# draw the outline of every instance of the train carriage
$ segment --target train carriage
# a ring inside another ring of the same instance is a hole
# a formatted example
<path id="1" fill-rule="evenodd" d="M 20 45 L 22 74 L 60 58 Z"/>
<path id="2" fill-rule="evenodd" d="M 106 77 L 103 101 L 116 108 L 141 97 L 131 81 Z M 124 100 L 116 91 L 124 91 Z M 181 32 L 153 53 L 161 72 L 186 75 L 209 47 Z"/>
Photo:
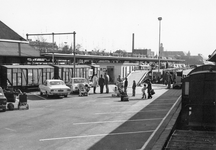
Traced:
<path id="1" fill-rule="evenodd" d="M 216 91 L 216 65 L 204 65 L 196 68 L 189 73 L 187 77 L 182 80 L 182 102 L 181 111 L 176 123 L 173 129 L 169 139 L 166 141 L 163 149 L 167 150 L 174 149 L 205 149 L 216 149 Z"/>
<path id="2" fill-rule="evenodd" d="M 198 67 L 193 70 L 189 73 L 189 76 L 184 79 L 183 78 L 182 97 L 182 122 L 183 120 L 185 126 L 192 127 L 196 127 L 207 128 L 216 127 L 216 74 L 216 66 L 214 65 L 205 65 Z"/>
<path id="3" fill-rule="evenodd" d="M 45 80 L 50 79 L 54 76 L 54 67 L 47 65 L 3 65 L 2 64 L 1 69 L 2 74 L 0 75 L 1 79 L 1 86 L 4 88 L 9 87 L 18 88 L 23 90 L 34 89 L 34 88 L 37 89 L 40 83 L 41 85 Z"/>
<path id="4" fill-rule="evenodd" d="M 74 77 L 74 66 L 72 65 L 53 65 L 54 69 L 54 78 L 56 79 L 60 79 L 66 82 L 66 83 L 69 82 L 72 77 Z M 90 68 L 92 68 L 88 65 L 76 65 L 75 68 L 75 77 L 82 77 L 88 79 L 90 75 Z"/>

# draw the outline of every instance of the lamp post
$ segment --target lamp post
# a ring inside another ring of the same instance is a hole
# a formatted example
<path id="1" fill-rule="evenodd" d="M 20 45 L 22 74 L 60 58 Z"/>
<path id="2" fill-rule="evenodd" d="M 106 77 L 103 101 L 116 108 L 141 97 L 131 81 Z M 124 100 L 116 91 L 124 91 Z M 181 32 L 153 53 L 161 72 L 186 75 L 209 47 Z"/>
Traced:
<path id="1" fill-rule="evenodd" d="M 74 65 L 73 69 L 74 69 L 73 73 L 73 77 L 75 77 L 75 67 L 76 59 L 75 55 L 77 54 L 75 54 L 76 50 L 75 39 L 76 32 L 74 30 L 73 35 L 73 46 L 74 56 L 74 60 L 73 65 Z"/>
<path id="2" fill-rule="evenodd" d="M 158 60 L 158 73 L 160 70 L 160 47 L 161 43 L 160 45 L 161 32 L 161 23 L 162 17 L 158 17 L 159 23 L 159 47 Z"/>

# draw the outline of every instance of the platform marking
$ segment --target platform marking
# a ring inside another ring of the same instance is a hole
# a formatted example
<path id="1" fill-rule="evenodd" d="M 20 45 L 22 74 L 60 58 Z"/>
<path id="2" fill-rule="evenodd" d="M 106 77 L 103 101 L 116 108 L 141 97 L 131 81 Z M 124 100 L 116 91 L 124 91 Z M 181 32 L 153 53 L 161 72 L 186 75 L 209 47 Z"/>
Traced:
<path id="1" fill-rule="evenodd" d="M 148 144 L 154 136 L 161 126 L 170 113 L 180 100 L 181 100 L 181 96 L 178 97 L 178 98 L 171 108 L 166 115 L 162 120 L 160 123 L 151 135 L 148 139 L 144 144 L 140 150 L 145 150 Z"/>
<path id="2" fill-rule="evenodd" d="M 154 109 L 156 110 L 152 110 L 144 111 L 146 110 L 142 111 L 131 111 L 117 112 L 111 112 L 99 113 L 95 113 L 95 115 L 99 115 L 108 114 L 112 114 L 125 113 L 137 113 L 150 112 L 155 111 L 153 112 L 160 111 L 169 111 L 166 109 Z"/>
<path id="3" fill-rule="evenodd" d="M 151 118 L 149 119 L 142 119 L 128 120 L 119 120 L 109 121 L 105 121 L 91 122 L 85 122 L 77 123 L 73 123 L 73 125 L 78 125 L 93 124 L 99 124 L 108 123 L 123 122 L 136 122 L 140 121 L 153 120 L 161 120 L 164 118 Z"/>
<path id="4" fill-rule="evenodd" d="M 38 140 L 42 142 L 45 141 L 52 141 L 57 140 L 72 139 L 87 138 L 93 137 L 106 136 L 122 135 L 132 134 L 136 134 L 145 133 L 152 132 L 155 130 L 148 130 L 146 131 L 142 131 L 128 132 L 113 133 L 103 134 L 88 135 L 75 136 L 67 137 L 52 138 L 42 139 Z"/>
<path id="5" fill-rule="evenodd" d="M 47 99 L 39 95 L 32 94 L 44 100 L 48 100 Z"/>

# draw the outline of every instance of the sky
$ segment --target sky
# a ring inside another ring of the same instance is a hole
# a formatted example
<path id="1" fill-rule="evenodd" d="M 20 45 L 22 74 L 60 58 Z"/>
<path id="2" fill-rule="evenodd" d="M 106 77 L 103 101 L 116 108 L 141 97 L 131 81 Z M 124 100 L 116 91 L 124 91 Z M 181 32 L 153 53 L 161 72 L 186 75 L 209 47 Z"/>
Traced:
<path id="1" fill-rule="evenodd" d="M 135 38 L 135 49 L 150 49 L 157 54 L 159 50 L 159 24 L 158 17 L 162 17 L 161 24 L 160 40 L 164 47 L 164 51 L 180 51 L 189 52 L 193 55 L 201 54 L 205 57 L 212 54 L 216 47 L 216 0 L 1 0 L 0 9 L 0 20 L 24 38 L 26 38 L 26 34 L 41 33 L 67 33 L 76 32 L 76 44 L 80 44 L 82 49 L 91 50 L 95 49 L 104 50 L 108 52 L 113 52 L 120 49 L 128 52 L 132 52 L 132 35 L 134 32 Z M 55 41 L 59 45 L 63 43 L 70 45 L 73 43 L 73 35 L 67 34 L 69 35 L 55 35 Z M 42 36 L 47 42 L 52 41 L 52 36 Z M 42 37 L 31 36 L 30 38 L 34 40 Z"/>

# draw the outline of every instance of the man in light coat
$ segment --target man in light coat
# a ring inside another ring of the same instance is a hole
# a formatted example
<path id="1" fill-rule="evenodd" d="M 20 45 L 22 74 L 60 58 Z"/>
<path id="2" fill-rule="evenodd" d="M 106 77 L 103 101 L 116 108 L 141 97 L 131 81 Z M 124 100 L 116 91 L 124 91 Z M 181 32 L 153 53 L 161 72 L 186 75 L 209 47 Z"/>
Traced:
<path id="1" fill-rule="evenodd" d="M 93 90 L 94 94 L 96 94 L 96 89 L 98 85 L 98 78 L 96 73 L 93 77 L 93 84 L 92 82 Z"/>
<path id="2" fill-rule="evenodd" d="M 109 81 L 109 76 L 106 72 L 104 75 L 104 80 L 105 78 L 104 82 L 105 81 L 104 83 L 106 88 L 106 93 L 109 93 L 109 85 L 108 87 Z"/>

